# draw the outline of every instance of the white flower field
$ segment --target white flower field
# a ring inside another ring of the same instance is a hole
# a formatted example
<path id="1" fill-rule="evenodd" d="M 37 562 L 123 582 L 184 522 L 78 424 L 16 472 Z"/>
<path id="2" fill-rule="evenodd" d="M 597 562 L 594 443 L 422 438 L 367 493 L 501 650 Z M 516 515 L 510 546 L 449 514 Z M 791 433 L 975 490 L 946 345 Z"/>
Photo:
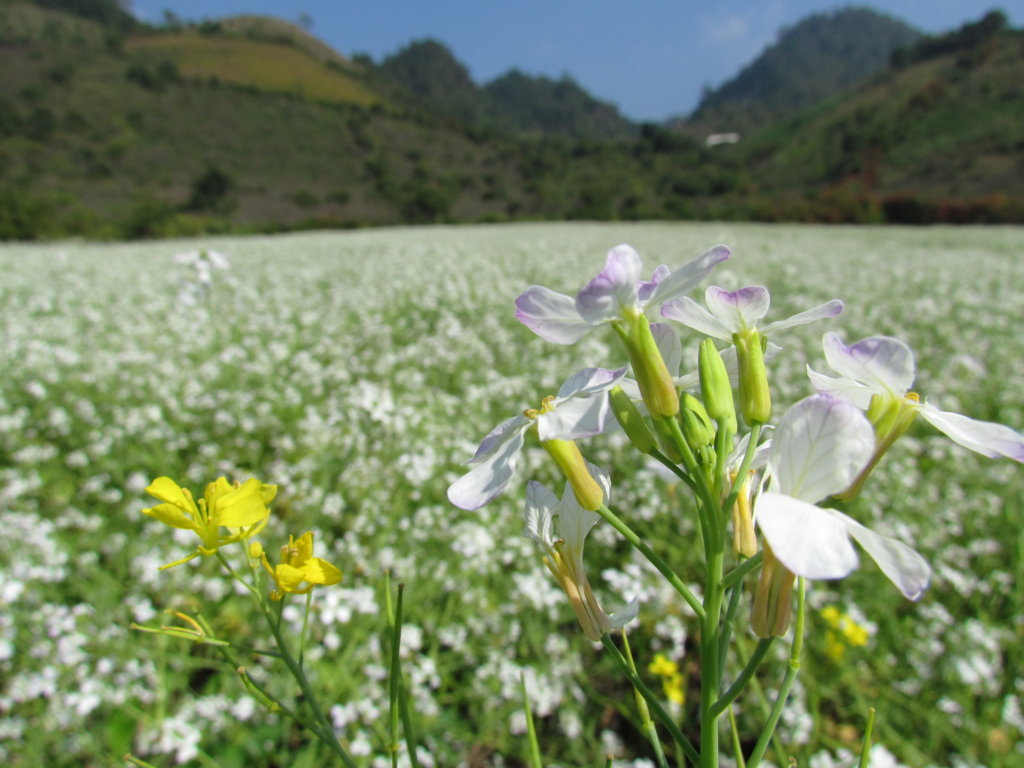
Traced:
<path id="1" fill-rule="evenodd" d="M 519 681 L 525 681 L 545 766 L 653 766 L 631 689 L 601 646 L 588 641 L 535 543 L 522 534 L 525 487 L 530 478 L 561 488 L 544 452 L 528 440 L 509 491 L 482 509 L 467 512 L 450 504 L 445 493 L 492 426 L 551 395 L 573 370 L 626 365 L 613 333 L 597 330 L 574 346 L 549 345 L 515 320 L 513 300 L 533 283 L 574 295 L 617 243 L 634 245 L 647 266 L 679 266 L 719 242 L 733 252 L 698 289 L 763 284 L 772 292 L 771 320 L 841 297 L 842 315 L 787 331 L 770 367 L 773 402 L 789 404 L 813 392 L 803 363 L 824 371 L 821 334 L 836 330 L 848 343 L 877 333 L 898 337 L 914 348 L 917 393 L 940 408 L 1024 430 L 1024 229 L 1017 227 L 910 228 L 683 224 L 536 224 L 419 228 L 119 244 L 75 243 L 0 245 L 0 763 L 14 767 L 123 765 L 126 752 L 155 765 L 311 767 L 336 764 L 316 740 L 258 702 L 210 646 L 129 628 L 173 622 L 166 609 L 201 616 L 233 643 L 266 647 L 246 602 L 208 556 L 160 572 L 195 548 L 195 536 L 142 515 L 151 481 L 167 475 L 198 495 L 210 480 L 256 478 L 279 487 L 263 539 L 269 552 L 291 533 L 315 531 L 317 554 L 342 570 L 343 581 L 313 591 L 305 663 L 341 742 L 359 765 L 389 767 L 385 575 L 406 586 L 402 654 L 421 766 L 528 766 L 527 722 Z M 824 768 L 854 765 L 870 708 L 877 710 L 871 766 L 1014 768 L 1024 761 L 1024 467 L 964 450 L 919 419 L 891 450 L 847 515 L 914 547 L 933 568 L 931 584 L 917 603 L 904 599 L 866 556 L 848 579 L 810 583 L 803 665 L 768 760 Z M 640 615 L 626 627 L 643 676 L 657 653 L 679 665 L 682 703 L 672 702 L 681 730 L 690 734 L 700 688 L 692 614 L 644 559 L 603 522 L 591 531 L 586 556 L 594 588 L 610 611 L 637 595 Z M 611 471 L 616 509 L 685 579 L 701 548 L 673 476 L 648 472 L 621 433 L 580 442 L 587 459 Z M 742 740 L 754 740 L 789 650 L 779 642 L 756 687 L 733 706 Z M 254 656 L 246 666 L 286 703 L 297 695 Z M 746 627 L 751 596 L 743 595 L 734 642 L 749 654 L 757 641 Z M 303 599 L 285 602 L 284 622 L 301 631 Z M 697 337 L 683 334 L 684 371 L 697 365 Z M 175 255 L 216 250 L 212 268 Z"/>

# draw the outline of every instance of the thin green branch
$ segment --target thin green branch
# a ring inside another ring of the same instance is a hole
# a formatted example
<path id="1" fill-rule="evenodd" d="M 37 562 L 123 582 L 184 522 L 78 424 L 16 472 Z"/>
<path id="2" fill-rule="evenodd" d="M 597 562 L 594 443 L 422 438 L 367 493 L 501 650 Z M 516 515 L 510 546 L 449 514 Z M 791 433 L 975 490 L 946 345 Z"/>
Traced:
<path id="1" fill-rule="evenodd" d="M 620 518 L 604 504 L 596 511 L 606 520 L 656 568 L 676 590 L 699 617 L 703 618 L 705 611 L 700 601 L 689 588 L 662 558 L 658 555 Z"/>
<path id="2" fill-rule="evenodd" d="M 731 571 L 724 576 L 722 584 L 724 589 L 728 589 L 734 586 L 739 581 L 743 579 L 747 574 L 755 569 L 762 563 L 764 553 L 759 551 L 749 558 L 745 559 L 741 562 Z"/>
<path id="3" fill-rule="evenodd" d="M 712 706 L 710 710 L 714 716 L 718 716 L 724 712 L 745 688 L 768 652 L 773 642 L 773 638 L 762 638 L 758 643 L 755 649 L 741 673 L 725 693 Z"/>
<path id="4" fill-rule="evenodd" d="M 602 643 L 619 665 L 621 669 L 633 685 L 642 695 L 651 709 L 672 737 L 675 742 L 695 765 L 701 760 L 699 754 L 693 745 L 680 730 L 672 718 L 664 709 L 653 692 L 630 668 L 629 664 L 616 646 L 610 635 L 606 633 L 601 638 Z"/>

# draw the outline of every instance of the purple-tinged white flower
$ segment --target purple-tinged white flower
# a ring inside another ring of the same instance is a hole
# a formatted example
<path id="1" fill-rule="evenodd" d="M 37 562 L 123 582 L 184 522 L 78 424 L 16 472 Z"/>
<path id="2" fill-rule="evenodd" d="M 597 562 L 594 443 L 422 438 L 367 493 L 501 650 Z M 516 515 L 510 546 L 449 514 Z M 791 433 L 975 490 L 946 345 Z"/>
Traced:
<path id="1" fill-rule="evenodd" d="M 743 333 L 756 327 L 762 336 L 780 329 L 806 324 L 824 318 L 837 315 L 843 310 L 843 302 L 835 299 L 785 319 L 779 320 L 758 328 L 757 324 L 768 312 L 770 305 L 770 294 L 764 286 L 748 286 L 735 291 L 727 291 L 717 286 L 709 286 L 705 293 L 706 310 L 687 296 L 665 303 L 660 310 L 662 315 L 694 329 L 709 336 L 731 342 L 734 334 Z"/>
<path id="2" fill-rule="evenodd" d="M 818 502 L 847 488 L 871 458 L 875 445 L 874 430 L 862 412 L 846 401 L 820 394 L 799 401 L 784 414 L 773 436 L 767 468 L 768 486 L 756 499 L 755 519 L 777 559 L 795 574 L 812 579 L 836 579 L 845 577 L 858 566 L 858 558 L 850 540 L 855 540 L 875 561 L 886 576 L 910 599 L 917 599 L 929 583 L 930 569 L 921 556 L 905 544 L 873 532 L 839 511 L 817 506 Z"/>
<path id="3" fill-rule="evenodd" d="M 542 286 L 531 286 L 516 299 L 516 317 L 544 340 L 566 345 L 575 343 L 596 326 L 642 313 L 647 305 L 679 297 L 696 287 L 718 263 L 728 258 L 730 250 L 718 244 L 681 268 L 671 271 L 664 264 L 655 270 L 650 281 L 641 280 L 642 264 L 639 255 L 631 246 L 623 244 L 613 248 L 608 254 L 603 270 L 579 291 L 575 299 Z"/>
<path id="4" fill-rule="evenodd" d="M 1024 463 L 1024 436 L 1007 426 L 996 423 L 975 420 L 959 414 L 943 411 L 926 402 L 920 402 L 918 395 L 909 391 L 915 376 L 913 352 L 904 342 L 888 336 L 872 336 L 850 345 L 845 345 L 836 333 L 830 332 L 823 336 L 823 345 L 826 362 L 840 377 L 833 378 L 814 371 L 808 366 L 808 374 L 816 390 L 847 400 L 866 412 L 876 429 L 879 450 L 883 452 L 908 428 L 915 415 L 919 415 L 958 444 L 990 458 L 1005 457 Z"/>
<path id="5" fill-rule="evenodd" d="M 587 638 L 598 643 L 602 635 L 611 630 L 620 628 L 637 616 L 638 603 L 635 597 L 618 613 L 610 615 L 606 613 L 593 593 L 587 578 L 583 562 L 583 549 L 586 536 L 600 518 L 597 514 L 581 507 L 568 483 L 561 499 L 540 483 L 532 481 L 527 486 L 524 534 L 540 544 L 545 553 L 544 562 L 567 595 Z M 587 469 L 600 485 L 606 499 L 610 493 L 610 483 L 607 473 L 593 465 L 587 463 Z"/>
<path id="6" fill-rule="evenodd" d="M 501 423 L 486 436 L 469 463 L 471 469 L 448 488 L 448 498 L 456 506 L 470 511 L 483 506 L 503 492 L 514 475 L 516 464 L 528 430 L 534 427 L 543 446 L 595 436 L 605 431 L 609 412 L 607 392 L 625 376 L 626 368 L 613 371 L 601 368 L 587 368 L 568 378 L 556 395 L 545 398 L 539 409 L 530 409 Z"/>

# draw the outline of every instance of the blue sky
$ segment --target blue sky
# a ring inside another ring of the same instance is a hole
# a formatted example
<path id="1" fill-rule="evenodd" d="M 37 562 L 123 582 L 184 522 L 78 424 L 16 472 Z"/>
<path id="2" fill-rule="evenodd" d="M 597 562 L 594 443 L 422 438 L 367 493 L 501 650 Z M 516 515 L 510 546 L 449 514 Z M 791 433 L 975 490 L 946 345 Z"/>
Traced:
<path id="1" fill-rule="evenodd" d="M 681 0 L 483 0 L 295 0 L 287 4 L 270 0 L 133 0 L 134 13 L 145 21 L 160 22 L 165 8 L 186 20 L 210 19 L 242 13 L 268 14 L 294 21 L 303 12 L 313 19 L 312 32 L 344 54 L 365 53 L 379 61 L 415 39 L 434 38 L 446 44 L 480 84 L 513 69 L 556 78 L 568 74 L 595 96 L 618 106 L 630 119 L 658 121 L 693 110 L 704 85 L 716 86 L 732 77 L 776 39 L 780 27 L 793 25 L 810 14 L 851 5 L 827 0 L 727 0 L 704 2 Z M 943 32 L 979 18 L 991 8 L 1002 8 L 1015 28 L 1024 25 L 1024 5 L 1018 0 L 886 0 L 863 3 L 929 33 Z"/>

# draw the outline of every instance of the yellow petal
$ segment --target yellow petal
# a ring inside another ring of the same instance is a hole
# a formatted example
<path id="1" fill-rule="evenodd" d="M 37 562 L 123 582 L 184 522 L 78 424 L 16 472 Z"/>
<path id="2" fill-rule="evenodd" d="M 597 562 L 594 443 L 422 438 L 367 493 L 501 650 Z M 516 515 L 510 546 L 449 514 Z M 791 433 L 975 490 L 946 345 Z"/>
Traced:
<path id="1" fill-rule="evenodd" d="M 195 519 L 181 511 L 180 507 L 172 503 L 163 503 L 151 508 L 143 509 L 142 513 L 151 517 L 169 526 L 182 529 L 193 530 L 198 530 Z"/>
<path id="2" fill-rule="evenodd" d="M 243 528 L 253 525 L 269 517 L 269 511 L 260 492 L 260 483 L 255 478 L 251 478 L 237 488 L 232 488 L 229 493 L 221 495 L 218 488 L 218 495 L 215 499 L 215 507 L 209 507 L 211 517 L 219 526 Z"/>
<path id="3" fill-rule="evenodd" d="M 261 484 L 260 488 L 260 492 L 263 498 L 264 503 L 269 505 L 277 495 L 278 485 Z"/>
<path id="4" fill-rule="evenodd" d="M 304 580 L 312 584 L 325 585 L 330 585 L 338 583 L 342 580 L 342 573 L 333 565 L 319 558 L 312 558 L 309 562 L 304 565 L 300 570 Z"/>
<path id="5" fill-rule="evenodd" d="M 312 558 L 313 548 L 313 532 L 309 531 L 304 534 L 296 541 L 292 542 L 292 550 L 294 553 L 290 561 L 295 566 L 301 568 Z"/>
<path id="6" fill-rule="evenodd" d="M 163 502 L 169 503 L 190 514 L 197 514 L 195 504 L 190 495 L 169 477 L 164 476 L 156 479 L 146 488 L 146 492 Z"/>
<path id="7" fill-rule="evenodd" d="M 204 497 L 208 509 L 212 509 L 215 504 L 222 498 L 230 494 L 237 489 L 222 476 L 215 481 L 208 484 L 205 490 Z"/>
<path id="8" fill-rule="evenodd" d="M 303 571 L 286 564 L 278 564 L 274 569 L 274 577 L 275 581 L 281 590 L 287 592 L 294 592 L 304 580 L 304 576 Z"/>

